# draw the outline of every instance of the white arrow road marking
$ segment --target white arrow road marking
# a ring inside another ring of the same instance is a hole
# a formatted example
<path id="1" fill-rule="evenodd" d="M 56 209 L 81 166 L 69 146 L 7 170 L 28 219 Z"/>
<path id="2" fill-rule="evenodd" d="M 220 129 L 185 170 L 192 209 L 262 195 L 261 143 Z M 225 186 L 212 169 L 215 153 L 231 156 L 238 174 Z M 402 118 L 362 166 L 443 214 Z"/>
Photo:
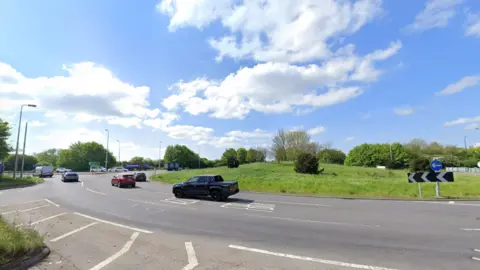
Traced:
<path id="1" fill-rule="evenodd" d="M 101 269 L 109 264 L 124 254 L 128 252 L 130 248 L 138 236 L 139 234 L 139 232 L 134 232 L 129 241 L 126 242 L 126 243 L 120 251 L 114 254 L 110 257 L 103 261 L 98 264 L 90 269 L 91 270 L 97 270 Z"/>
<path id="2" fill-rule="evenodd" d="M 185 242 L 186 252 L 187 250 L 188 261 L 189 263 L 181 270 L 189 270 L 194 269 L 197 265 L 198 267 L 198 262 L 195 253 L 195 251 L 191 242 Z"/>
<path id="3" fill-rule="evenodd" d="M 443 182 L 448 182 L 444 177 L 446 173 L 447 172 L 442 172 L 437 176 L 437 180 L 438 179 Z"/>
<path id="4" fill-rule="evenodd" d="M 429 178 L 425 177 L 429 174 L 428 172 L 424 172 L 421 177 L 425 182 L 429 182 L 431 181 L 427 179 Z"/>
<path id="5" fill-rule="evenodd" d="M 233 245 L 229 245 L 229 248 L 236 249 L 253 252 L 269 255 L 294 259 L 320 263 L 325 264 L 359 269 L 378 270 L 396 270 L 396 269 L 380 267 L 368 265 L 365 265 L 349 263 L 336 261 L 320 259 L 308 257 L 294 255 L 281 253 L 258 249 L 239 246 Z"/>
<path id="6" fill-rule="evenodd" d="M 414 179 L 414 175 L 416 174 L 413 173 L 409 175 L 409 178 L 410 182 L 416 183 L 415 182 L 417 181 Z"/>

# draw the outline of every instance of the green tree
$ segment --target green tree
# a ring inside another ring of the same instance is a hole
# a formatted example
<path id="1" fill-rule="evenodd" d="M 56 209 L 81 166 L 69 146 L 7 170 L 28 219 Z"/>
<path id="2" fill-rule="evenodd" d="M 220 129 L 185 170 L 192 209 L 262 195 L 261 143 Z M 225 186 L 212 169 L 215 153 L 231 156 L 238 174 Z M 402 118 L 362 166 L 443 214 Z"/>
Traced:
<path id="1" fill-rule="evenodd" d="M 90 167 L 88 163 L 91 162 L 99 162 L 101 166 L 105 166 L 106 149 L 102 145 L 95 142 L 88 142 L 84 143 L 78 142 L 71 145 L 68 149 L 60 151 L 57 163 L 57 167 L 65 167 L 70 168 L 77 171 L 88 171 Z M 112 166 L 117 163 L 116 159 L 112 153 L 108 150 L 108 164 Z"/>
<path id="2" fill-rule="evenodd" d="M 164 159 L 166 163 L 171 163 L 169 162 L 179 163 L 180 166 L 184 168 L 198 168 L 200 158 L 198 154 L 195 153 L 187 147 L 183 145 L 177 145 L 171 146 L 171 145 L 166 148 Z"/>
<path id="3" fill-rule="evenodd" d="M 25 155 L 24 164 L 24 171 L 29 171 L 34 169 L 36 164 L 37 164 L 37 159 L 33 156 L 29 155 Z M 5 169 L 8 170 L 14 170 L 15 156 L 16 155 L 9 155 L 5 161 Z M 22 154 L 18 154 L 18 166 L 17 168 L 19 172 L 21 170 L 22 158 Z"/>
<path id="4" fill-rule="evenodd" d="M 222 155 L 222 161 L 230 168 L 234 168 L 238 167 L 239 163 L 236 150 L 232 148 L 228 148 Z"/>
<path id="5" fill-rule="evenodd" d="M 61 149 L 57 149 L 54 148 L 50 149 L 49 149 L 36 154 L 35 155 L 38 161 L 38 164 L 43 165 L 47 165 L 56 166 L 60 150 Z"/>
<path id="6" fill-rule="evenodd" d="M 392 155 L 390 155 L 390 144 L 362 144 L 355 147 L 349 152 L 345 160 L 345 165 L 354 166 L 363 166 L 368 167 L 383 166 L 387 166 L 394 168 L 402 168 L 407 166 L 410 160 L 410 155 L 407 151 L 401 144 L 397 143 L 393 143 L 391 146 L 392 151 Z"/>
<path id="7" fill-rule="evenodd" d="M 300 153 L 296 159 L 294 168 L 295 172 L 299 173 L 318 174 L 319 172 L 318 168 L 319 164 L 318 160 L 315 155 L 314 155 L 310 153 Z"/>
<path id="8" fill-rule="evenodd" d="M 135 156 L 136 157 L 132 157 L 129 162 L 132 163 L 136 163 L 134 164 L 140 163 L 138 164 L 143 163 L 144 163 L 144 159 L 143 157 Z"/>
<path id="9" fill-rule="evenodd" d="M 248 163 L 253 163 L 257 161 L 257 150 L 256 150 L 252 148 L 250 148 L 247 153 L 246 159 Z"/>
<path id="10" fill-rule="evenodd" d="M 11 134 L 10 132 L 10 128 L 9 124 L 1 119 L 0 120 L 0 161 L 5 159 L 8 155 L 11 150 L 11 148 L 8 144 L 8 139 Z"/>
<path id="11" fill-rule="evenodd" d="M 346 158 L 346 154 L 340 150 L 336 149 L 324 149 L 320 151 L 319 151 L 317 155 L 318 161 L 322 163 L 333 164 L 341 164 L 343 165 Z"/>
<path id="12" fill-rule="evenodd" d="M 247 150 L 244 148 L 241 148 L 237 149 L 237 158 L 240 164 L 244 164 L 248 161 L 246 159 L 247 157 Z"/>
<path id="13" fill-rule="evenodd" d="M 257 149 L 256 152 L 256 162 L 265 162 L 266 157 L 265 153 L 267 153 L 261 149 Z"/>

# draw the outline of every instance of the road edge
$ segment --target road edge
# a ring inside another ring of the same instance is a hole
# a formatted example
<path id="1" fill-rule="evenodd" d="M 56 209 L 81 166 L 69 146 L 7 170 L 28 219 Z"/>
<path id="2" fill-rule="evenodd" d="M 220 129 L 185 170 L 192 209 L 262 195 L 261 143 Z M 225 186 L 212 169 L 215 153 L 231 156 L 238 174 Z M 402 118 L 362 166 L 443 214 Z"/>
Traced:
<path id="1" fill-rule="evenodd" d="M 14 261 L 3 266 L 0 266 L 0 270 L 8 270 L 12 269 L 25 270 L 39 263 L 49 256 L 49 255 L 51 251 L 46 245 L 41 248 L 37 249 L 37 250 L 32 252 L 32 254 L 28 254 Z"/>

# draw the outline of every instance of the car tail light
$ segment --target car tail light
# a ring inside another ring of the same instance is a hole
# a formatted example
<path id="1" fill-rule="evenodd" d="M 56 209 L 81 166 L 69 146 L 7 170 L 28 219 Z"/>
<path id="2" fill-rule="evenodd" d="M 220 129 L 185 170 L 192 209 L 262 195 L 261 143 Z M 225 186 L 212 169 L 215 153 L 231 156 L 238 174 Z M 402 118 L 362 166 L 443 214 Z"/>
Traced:
<path id="1" fill-rule="evenodd" d="M 233 190 L 233 186 L 229 186 L 229 190 L 232 191 Z"/>

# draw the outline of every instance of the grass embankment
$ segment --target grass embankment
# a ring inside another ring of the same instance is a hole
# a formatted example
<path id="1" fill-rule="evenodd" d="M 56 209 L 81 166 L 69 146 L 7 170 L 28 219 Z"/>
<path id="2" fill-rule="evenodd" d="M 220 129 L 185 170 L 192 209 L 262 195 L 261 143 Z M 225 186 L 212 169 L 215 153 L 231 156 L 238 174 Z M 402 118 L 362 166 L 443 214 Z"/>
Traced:
<path id="1" fill-rule="evenodd" d="M 20 186 L 32 185 L 35 184 L 42 183 L 44 180 L 40 178 L 30 176 L 21 178 L 13 179 L 13 177 L 6 175 L 0 175 L 0 189 L 13 188 Z"/>
<path id="2" fill-rule="evenodd" d="M 7 223 L 0 215 L 0 267 L 6 264 L 23 257 L 36 250 L 44 247 L 43 239 L 35 230 L 31 229 L 22 229 L 16 228 Z"/>
<path id="3" fill-rule="evenodd" d="M 408 183 L 406 170 L 382 170 L 374 168 L 351 167 L 341 165 L 321 164 L 320 168 L 325 168 L 324 174 L 317 175 L 299 174 L 294 172 L 292 163 L 253 163 L 255 164 L 242 165 L 234 170 L 224 167 L 196 170 L 189 170 L 155 175 L 152 180 L 168 183 L 185 182 L 190 176 L 205 174 L 221 174 L 225 180 L 233 179 L 238 181 L 241 190 L 249 191 L 328 196 L 351 197 L 398 198 L 418 198 L 418 188 L 417 184 Z M 441 184 L 441 196 L 449 198 L 480 198 L 480 176 L 461 174 L 455 174 L 455 182 Z M 435 183 L 424 183 L 422 187 L 423 198 L 433 198 L 435 194 Z"/>

